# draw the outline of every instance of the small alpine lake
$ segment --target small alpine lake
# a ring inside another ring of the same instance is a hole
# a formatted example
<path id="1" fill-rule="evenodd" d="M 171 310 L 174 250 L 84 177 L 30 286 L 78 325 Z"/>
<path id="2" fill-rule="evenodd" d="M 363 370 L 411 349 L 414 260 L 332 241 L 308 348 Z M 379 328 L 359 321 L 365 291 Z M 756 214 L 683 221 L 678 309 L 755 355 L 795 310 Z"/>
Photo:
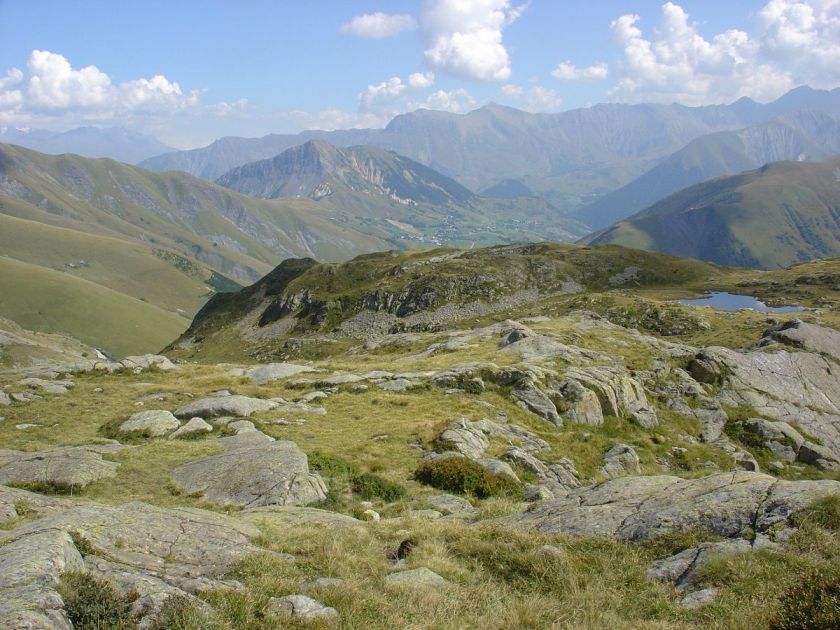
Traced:
<path id="1" fill-rule="evenodd" d="M 704 298 L 694 299 L 679 299 L 674 301 L 678 303 L 698 307 L 710 307 L 717 310 L 730 311 L 749 309 L 759 312 L 772 312 L 776 313 L 804 311 L 805 307 L 797 305 L 775 307 L 769 306 L 757 298 L 752 296 L 735 294 L 724 292 L 710 292 Z"/>

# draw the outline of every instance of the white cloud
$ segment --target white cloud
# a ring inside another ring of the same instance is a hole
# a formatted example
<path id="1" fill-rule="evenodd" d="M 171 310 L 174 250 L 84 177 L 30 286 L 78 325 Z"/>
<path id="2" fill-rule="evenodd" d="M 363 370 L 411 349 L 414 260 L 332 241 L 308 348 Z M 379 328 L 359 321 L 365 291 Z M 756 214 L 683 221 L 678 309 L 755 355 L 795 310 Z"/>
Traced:
<path id="1" fill-rule="evenodd" d="M 26 111 L 27 116 L 43 116 L 50 117 L 75 116 L 81 119 L 107 119 L 119 116 L 145 115 L 182 110 L 198 106 L 202 91 L 183 92 L 177 82 L 172 82 L 162 75 L 156 75 L 148 79 L 142 78 L 114 84 L 108 75 L 93 65 L 75 69 L 63 55 L 47 51 L 33 50 L 27 63 L 28 81 L 24 81 L 24 74 L 19 70 L 12 68 L 0 82 L 0 103 L 17 100 L 20 108 Z M 25 83 L 25 89 L 8 89 Z"/>
<path id="2" fill-rule="evenodd" d="M 511 76 L 510 57 L 503 43 L 503 30 L 517 19 L 527 5 L 512 6 L 510 0 L 425 0 L 419 22 L 426 44 L 424 55 L 427 64 L 436 71 L 462 78 L 476 80 L 506 80 Z"/>
<path id="3" fill-rule="evenodd" d="M 622 51 L 622 59 L 618 66 L 619 81 L 611 93 L 612 98 L 631 101 L 649 100 L 684 103 L 690 105 L 733 100 L 744 95 L 764 101 L 774 99 L 799 83 L 818 87 L 835 87 L 840 81 L 840 0 L 770 0 L 757 15 L 756 26 L 753 33 L 732 29 L 705 39 L 680 6 L 672 2 L 663 4 L 659 27 L 646 37 L 639 26 L 640 16 L 633 14 L 623 15 L 611 23 L 613 39 Z"/>
<path id="4" fill-rule="evenodd" d="M 412 16 L 404 14 L 390 14 L 379 12 L 356 16 L 348 23 L 341 25 L 340 31 L 360 37 L 369 38 L 386 38 L 394 36 L 405 30 L 413 29 L 417 27 L 416 21 Z"/>
<path id="5" fill-rule="evenodd" d="M 384 123 L 391 117 L 406 110 L 409 106 L 406 97 L 428 88 L 434 83 L 435 73 L 414 73 L 409 76 L 406 83 L 399 77 L 392 77 L 378 84 L 369 85 L 359 96 L 359 113 L 378 115 Z"/>
<path id="6" fill-rule="evenodd" d="M 428 96 L 424 102 L 412 104 L 412 109 L 431 109 L 459 113 L 475 105 L 475 100 L 465 88 L 458 88 L 450 91 L 438 90 Z"/>
<path id="7" fill-rule="evenodd" d="M 571 80 L 599 80 L 607 78 L 609 73 L 608 64 L 601 62 L 582 68 L 577 68 L 570 60 L 559 64 L 551 74 L 557 79 L 562 81 Z"/>
<path id="8" fill-rule="evenodd" d="M 435 76 L 433 72 L 421 73 L 410 74 L 408 82 L 410 87 L 414 89 L 425 89 L 431 86 L 434 82 Z"/>
<path id="9" fill-rule="evenodd" d="M 840 0 L 770 0 L 758 14 L 760 51 L 764 59 L 787 68 L 797 80 L 815 87 L 834 87 L 840 79 Z"/>
<path id="10" fill-rule="evenodd" d="M 512 84 L 504 84 L 501 89 L 502 94 L 509 97 L 517 98 L 522 96 L 524 91 L 522 87 L 518 85 Z"/>
<path id="11" fill-rule="evenodd" d="M 562 106 L 562 100 L 555 90 L 538 85 L 529 89 L 525 95 L 526 110 L 533 113 L 550 113 L 559 111 Z"/>

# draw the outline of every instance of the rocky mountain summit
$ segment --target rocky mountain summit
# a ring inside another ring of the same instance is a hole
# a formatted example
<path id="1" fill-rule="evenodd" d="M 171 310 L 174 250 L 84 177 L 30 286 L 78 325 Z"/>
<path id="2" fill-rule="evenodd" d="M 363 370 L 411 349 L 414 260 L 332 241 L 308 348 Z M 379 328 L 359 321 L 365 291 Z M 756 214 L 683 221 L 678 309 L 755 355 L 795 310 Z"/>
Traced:
<path id="1" fill-rule="evenodd" d="M 515 627 L 524 621 L 533 626 L 706 628 L 710 620 L 732 627 L 783 627 L 792 600 L 813 615 L 837 614 L 818 607 L 832 593 L 840 544 L 840 340 L 834 260 L 760 275 L 620 248 L 525 245 L 468 251 L 454 250 L 366 256 L 341 266 L 290 259 L 252 287 L 211 299 L 186 335 L 161 355 L 45 363 L 0 372 L 0 627 L 83 628 L 94 609 L 108 627 L 168 628 L 315 627 Z M 776 315 L 696 309 L 665 300 L 690 288 L 736 289 L 740 283 L 768 300 L 800 302 L 807 310 Z"/>

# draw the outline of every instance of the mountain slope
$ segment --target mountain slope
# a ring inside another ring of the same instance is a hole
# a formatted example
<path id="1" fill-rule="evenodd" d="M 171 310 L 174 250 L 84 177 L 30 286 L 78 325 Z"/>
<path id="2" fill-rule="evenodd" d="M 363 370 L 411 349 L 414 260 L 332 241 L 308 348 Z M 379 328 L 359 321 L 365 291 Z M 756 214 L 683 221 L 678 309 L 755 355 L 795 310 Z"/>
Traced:
<path id="1" fill-rule="evenodd" d="M 778 162 L 738 175 L 718 178 L 692 186 L 669 197 L 630 218 L 584 240 L 591 244 L 610 243 L 692 257 L 720 264 L 773 269 L 800 261 L 840 255 L 840 157 L 824 162 Z"/>
<path id="2" fill-rule="evenodd" d="M 625 218 L 686 187 L 711 178 L 757 168 L 769 162 L 785 160 L 817 160 L 826 159 L 840 152 L 840 119 L 818 110 L 805 109 L 756 126 L 736 131 L 717 132 L 694 140 L 643 175 L 632 182 L 604 196 L 597 201 L 577 211 L 576 216 L 594 228 L 600 228 Z"/>
<path id="3" fill-rule="evenodd" d="M 0 145 L 0 254 L 31 281 L 11 287 L 0 302 L 0 315 L 33 330 L 79 334 L 79 339 L 117 353 L 130 346 L 132 352 L 156 350 L 186 327 L 189 319 L 214 291 L 235 289 L 260 277 L 288 255 L 311 255 L 327 260 L 341 260 L 358 253 L 386 247 L 386 242 L 330 220 L 315 203 L 306 200 L 268 201 L 253 199 L 183 173 L 158 174 L 110 160 L 96 160 L 73 155 L 49 156 L 11 145 Z M 117 313 L 133 309 L 134 315 L 115 318 L 109 325 L 92 318 L 88 327 L 68 310 L 56 307 L 45 316 L 46 304 L 72 303 L 71 294 L 76 301 Z M 132 330 L 133 320 L 150 322 Z M 65 286 L 58 292 L 53 288 L 63 281 Z"/>
<path id="4" fill-rule="evenodd" d="M 540 198 L 492 200 L 479 197 L 455 181 L 415 161 L 390 151 L 370 146 L 337 147 L 322 140 L 312 140 L 302 145 L 288 149 L 276 157 L 251 163 L 231 170 L 216 181 L 222 185 L 259 198 L 304 197 L 315 201 L 363 233 L 377 227 L 396 242 L 402 239 L 436 244 L 465 245 L 542 239 L 549 235 L 562 241 L 581 233 L 584 227 L 568 219 Z"/>
<path id="5" fill-rule="evenodd" d="M 91 127 L 81 127 L 63 132 L 57 132 L 36 129 L 24 130 L 12 128 L 0 128 L 0 142 L 20 145 L 43 153 L 52 154 L 72 153 L 93 158 L 108 158 L 129 163 L 136 163 L 173 149 L 152 136 L 120 127 L 103 128 Z"/>

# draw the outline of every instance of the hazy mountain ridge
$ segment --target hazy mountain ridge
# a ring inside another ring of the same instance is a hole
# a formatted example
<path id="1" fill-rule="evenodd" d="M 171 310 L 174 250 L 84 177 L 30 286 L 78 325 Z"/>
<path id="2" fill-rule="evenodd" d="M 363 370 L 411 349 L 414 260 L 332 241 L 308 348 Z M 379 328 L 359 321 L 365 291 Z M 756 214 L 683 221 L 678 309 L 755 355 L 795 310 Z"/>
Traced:
<path id="1" fill-rule="evenodd" d="M 174 149 L 152 136 L 121 127 L 100 128 L 87 126 L 60 132 L 38 129 L 25 130 L 7 127 L 0 129 L 0 142 L 20 145 L 47 154 L 56 154 L 72 153 L 91 158 L 108 158 L 132 164 Z"/>
<path id="2" fill-rule="evenodd" d="M 809 108 L 790 113 L 761 124 L 735 131 L 724 131 L 697 138 L 637 179 L 577 211 L 575 216 L 596 229 L 627 217 L 684 188 L 711 178 L 757 168 L 770 162 L 789 160 L 823 160 L 840 153 L 840 116 L 833 116 L 822 110 Z"/>
<path id="3" fill-rule="evenodd" d="M 823 162 L 778 162 L 734 176 L 724 176 L 697 184 L 674 194 L 633 216 L 585 239 L 590 244 L 612 243 L 692 257 L 717 263 L 773 269 L 801 261 L 840 255 L 840 157 Z"/>

